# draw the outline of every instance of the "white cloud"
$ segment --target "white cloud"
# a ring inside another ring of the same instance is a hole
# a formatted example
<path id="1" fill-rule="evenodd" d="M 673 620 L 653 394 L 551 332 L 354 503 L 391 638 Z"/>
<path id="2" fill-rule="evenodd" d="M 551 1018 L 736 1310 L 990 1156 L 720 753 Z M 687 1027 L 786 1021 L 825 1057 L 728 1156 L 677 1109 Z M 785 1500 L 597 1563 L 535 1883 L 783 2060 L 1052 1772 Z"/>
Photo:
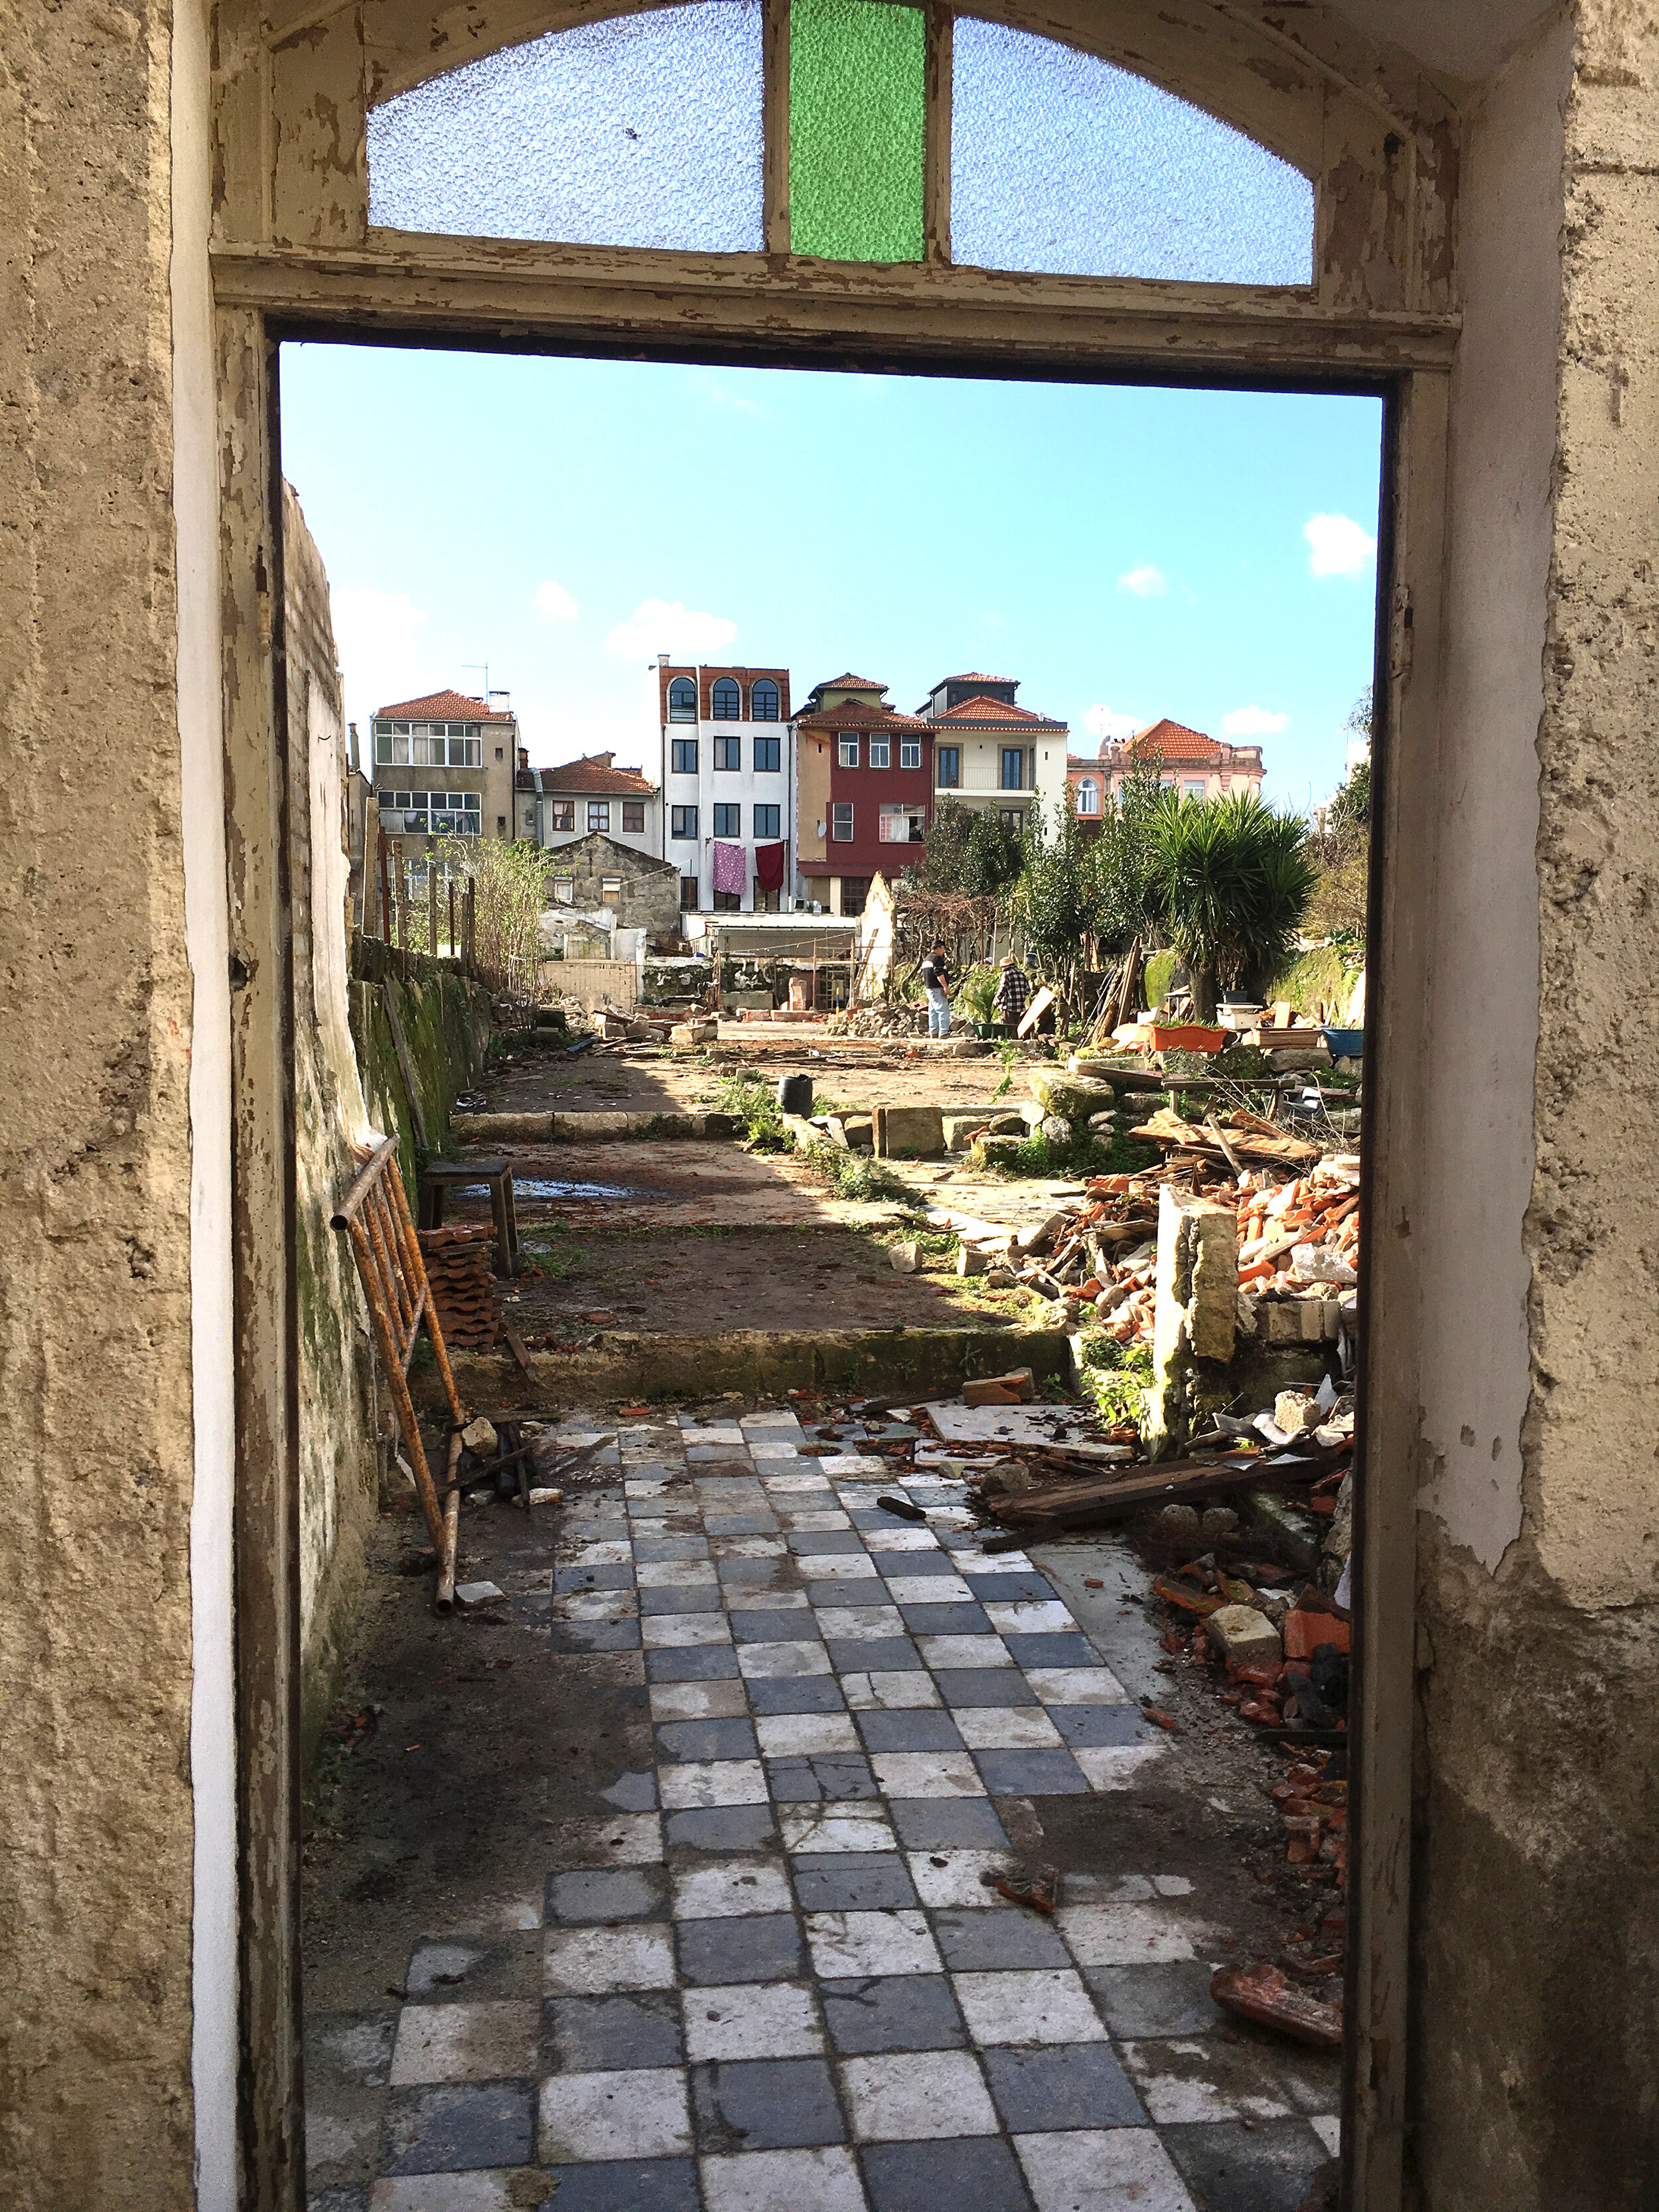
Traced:
<path id="1" fill-rule="evenodd" d="M 566 589 L 556 581 L 550 579 L 541 583 L 535 594 L 535 603 L 543 617 L 550 622 L 574 621 L 578 615 L 577 603 Z"/>
<path id="2" fill-rule="evenodd" d="M 1254 704 L 1228 712 L 1222 717 L 1222 729 L 1228 738 L 1251 738 L 1283 733 L 1289 726 L 1291 719 L 1288 714 L 1264 709 Z"/>
<path id="3" fill-rule="evenodd" d="M 1123 739 L 1132 735 L 1142 725 L 1138 718 L 1131 714 L 1115 712 L 1104 704 L 1096 704 L 1086 709 L 1082 718 L 1083 726 L 1091 733 L 1102 739 Z"/>
<path id="4" fill-rule="evenodd" d="M 653 599 L 641 602 L 629 620 L 615 625 L 604 641 L 607 650 L 623 658 L 644 659 L 665 651 L 678 659 L 706 659 L 732 641 L 737 635 L 737 624 L 726 618 L 688 609 L 681 603 Z"/>
<path id="5" fill-rule="evenodd" d="M 1377 541 L 1355 521 L 1342 514 L 1321 514 L 1312 516 L 1304 526 L 1304 535 L 1310 549 L 1310 569 L 1315 576 L 1359 574 L 1375 556 Z"/>
<path id="6" fill-rule="evenodd" d="M 1141 598 L 1164 596 L 1168 591 L 1168 581 L 1163 572 L 1152 563 L 1142 563 L 1118 575 L 1115 589 L 1119 594 L 1127 593 Z"/>

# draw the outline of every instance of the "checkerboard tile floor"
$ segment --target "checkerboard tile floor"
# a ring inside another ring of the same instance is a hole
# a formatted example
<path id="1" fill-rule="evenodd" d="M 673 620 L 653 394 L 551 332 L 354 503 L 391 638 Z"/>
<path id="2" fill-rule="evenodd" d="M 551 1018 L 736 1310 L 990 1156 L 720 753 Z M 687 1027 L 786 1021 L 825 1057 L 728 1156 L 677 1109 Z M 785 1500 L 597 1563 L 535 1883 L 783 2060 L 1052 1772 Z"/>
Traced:
<path id="1" fill-rule="evenodd" d="M 807 1456 L 793 1415 L 763 1413 L 716 1426 L 686 1419 L 621 1431 L 617 1487 L 567 1512 L 550 1607 L 553 1652 L 611 1653 L 645 1685 L 655 1740 L 655 1769 L 618 1778 L 615 1815 L 586 1823 L 574 1864 L 548 1875 L 540 1897 L 506 1901 L 498 1935 L 417 1944 L 396 2014 L 311 2024 L 322 2075 L 352 2081 L 380 2125 L 380 2176 L 368 2189 L 313 2191 L 319 2212 L 495 2212 L 544 2201 L 559 2212 L 917 2212 L 951 2197 L 974 2212 L 1289 2212 L 1336 2140 L 1331 2063 L 1224 2039 L 1207 1994 L 1206 1929 L 1185 1880 L 1150 1869 L 1070 1881 L 1052 1921 L 1003 1901 L 981 1878 L 1012 1862 L 1007 1801 L 1125 1789 L 1160 1747 L 1043 1576 L 1021 1554 L 986 1555 L 948 1474 L 922 1473 L 903 1485 L 931 1513 L 924 1528 L 875 1505 L 895 1477 L 872 1455 Z"/>

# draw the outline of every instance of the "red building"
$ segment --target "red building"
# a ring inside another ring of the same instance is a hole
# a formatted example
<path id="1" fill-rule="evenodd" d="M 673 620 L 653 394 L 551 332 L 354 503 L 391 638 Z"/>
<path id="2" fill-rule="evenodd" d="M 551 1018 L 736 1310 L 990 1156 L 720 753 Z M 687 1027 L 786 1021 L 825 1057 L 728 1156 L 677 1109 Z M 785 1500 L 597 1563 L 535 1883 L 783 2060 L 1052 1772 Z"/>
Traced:
<path id="1" fill-rule="evenodd" d="M 930 819 L 933 787 L 933 733 L 927 720 L 893 710 L 880 684 L 848 674 L 815 687 L 793 724 L 797 770 L 797 869 L 803 895 L 836 914 L 858 914 L 877 872 L 891 878 L 919 858 Z"/>

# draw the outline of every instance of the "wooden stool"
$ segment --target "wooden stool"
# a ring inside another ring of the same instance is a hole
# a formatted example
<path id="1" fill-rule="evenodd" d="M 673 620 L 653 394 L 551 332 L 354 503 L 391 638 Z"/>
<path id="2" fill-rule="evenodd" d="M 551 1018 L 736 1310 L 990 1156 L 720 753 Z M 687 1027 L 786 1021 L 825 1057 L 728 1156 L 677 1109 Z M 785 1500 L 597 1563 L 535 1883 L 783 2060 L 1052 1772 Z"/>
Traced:
<path id="1" fill-rule="evenodd" d="M 516 1276 L 518 1267 L 518 1242 L 513 1175 L 509 1162 L 499 1157 L 465 1164 L 442 1162 L 431 1163 L 421 1173 L 418 1194 L 418 1227 L 422 1230 L 435 1230 L 442 1225 L 444 1191 L 448 1187 L 485 1182 L 490 1189 L 497 1252 L 497 1273 L 509 1278 Z"/>

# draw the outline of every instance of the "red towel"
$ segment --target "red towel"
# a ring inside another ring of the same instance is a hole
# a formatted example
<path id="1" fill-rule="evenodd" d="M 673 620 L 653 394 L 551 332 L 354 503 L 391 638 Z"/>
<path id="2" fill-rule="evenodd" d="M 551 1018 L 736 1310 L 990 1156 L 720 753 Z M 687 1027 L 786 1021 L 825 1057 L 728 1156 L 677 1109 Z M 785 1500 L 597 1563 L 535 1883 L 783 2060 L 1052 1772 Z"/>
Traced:
<path id="1" fill-rule="evenodd" d="M 755 850 L 757 881 L 760 888 L 769 891 L 780 890 L 784 884 L 787 846 L 782 842 L 759 844 Z"/>

